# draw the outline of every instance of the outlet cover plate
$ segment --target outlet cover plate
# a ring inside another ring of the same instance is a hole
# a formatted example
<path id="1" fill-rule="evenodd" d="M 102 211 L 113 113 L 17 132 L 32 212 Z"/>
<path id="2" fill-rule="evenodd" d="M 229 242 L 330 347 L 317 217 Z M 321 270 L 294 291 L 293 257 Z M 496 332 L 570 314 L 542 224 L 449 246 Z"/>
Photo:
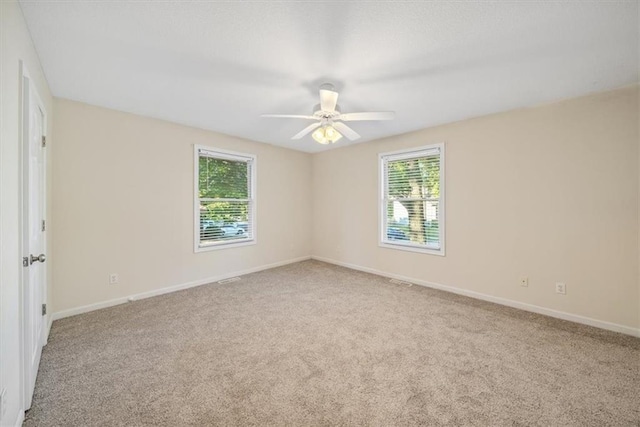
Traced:
<path id="1" fill-rule="evenodd" d="M 564 295 L 566 294 L 566 284 L 562 282 L 557 282 L 555 285 L 555 287 L 556 293 Z"/>

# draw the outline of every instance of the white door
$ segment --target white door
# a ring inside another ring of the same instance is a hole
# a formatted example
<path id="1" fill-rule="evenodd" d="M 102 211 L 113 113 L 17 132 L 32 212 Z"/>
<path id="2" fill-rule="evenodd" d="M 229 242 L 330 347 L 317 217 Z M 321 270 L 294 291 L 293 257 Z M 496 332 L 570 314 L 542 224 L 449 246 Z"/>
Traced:
<path id="1" fill-rule="evenodd" d="M 23 293 L 24 319 L 23 323 L 24 349 L 24 409 L 28 409 L 31 404 L 42 348 L 45 342 L 45 329 L 44 304 L 46 300 L 46 258 L 45 221 L 46 215 L 45 196 L 46 182 L 44 136 L 45 114 L 44 107 L 28 77 L 24 75 L 23 80 L 23 198 Z"/>

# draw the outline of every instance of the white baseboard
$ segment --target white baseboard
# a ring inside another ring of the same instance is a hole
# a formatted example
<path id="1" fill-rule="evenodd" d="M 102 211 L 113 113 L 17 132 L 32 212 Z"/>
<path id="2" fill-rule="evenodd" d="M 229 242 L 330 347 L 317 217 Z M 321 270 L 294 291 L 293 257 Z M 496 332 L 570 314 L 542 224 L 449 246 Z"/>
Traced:
<path id="1" fill-rule="evenodd" d="M 308 260 L 312 257 L 305 256 L 248 269 L 244 270 L 227 273 L 217 276 L 202 279 L 136 294 L 126 296 L 101 302 L 78 307 L 53 313 L 50 320 L 52 321 L 96 310 L 122 304 L 132 301 L 143 299 L 178 291 L 219 281 L 233 277 L 240 276 L 285 265 Z"/>
<path id="2" fill-rule="evenodd" d="M 400 280 L 427 287 L 445 291 L 510 307 L 549 316 L 556 318 L 625 334 L 637 337 L 640 337 L 640 329 L 586 317 L 543 307 L 521 302 L 454 287 L 426 281 L 409 277 L 386 272 L 370 268 L 318 256 L 311 256 L 312 259 L 337 265 L 364 272 L 375 274 L 381 276 Z"/>

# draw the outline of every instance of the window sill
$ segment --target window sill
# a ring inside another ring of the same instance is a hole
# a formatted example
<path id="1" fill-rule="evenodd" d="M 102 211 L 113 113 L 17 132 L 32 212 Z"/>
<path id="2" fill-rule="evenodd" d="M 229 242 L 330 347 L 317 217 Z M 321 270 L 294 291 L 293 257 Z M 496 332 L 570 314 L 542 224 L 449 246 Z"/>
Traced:
<path id="1" fill-rule="evenodd" d="M 436 249 L 414 245 L 398 243 L 384 242 L 379 242 L 379 247 L 398 250 L 427 254 L 441 256 L 445 256 L 444 246 L 439 249 Z"/>
<path id="2" fill-rule="evenodd" d="M 250 240 L 246 240 L 235 242 L 230 242 L 218 243 L 206 245 L 196 245 L 194 251 L 195 253 L 212 251 L 217 250 L 227 249 L 245 246 L 255 245 L 257 243 L 255 238 Z"/>

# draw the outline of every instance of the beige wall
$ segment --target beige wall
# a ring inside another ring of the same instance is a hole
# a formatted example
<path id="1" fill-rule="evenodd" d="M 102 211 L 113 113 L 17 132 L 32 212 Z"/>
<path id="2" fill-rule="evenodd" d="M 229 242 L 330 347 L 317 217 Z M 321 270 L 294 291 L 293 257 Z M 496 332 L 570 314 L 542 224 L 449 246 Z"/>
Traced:
<path id="1" fill-rule="evenodd" d="M 640 326 L 639 258 L 638 87 L 585 97 L 554 104 L 473 119 L 403 135 L 311 155 L 65 100 L 55 100 L 54 221 L 54 310 L 59 312 L 203 279 L 216 277 L 311 255 L 393 275 L 398 275 L 636 329 Z M 445 141 L 446 145 L 446 233 L 447 255 L 443 257 L 380 248 L 377 243 L 378 153 Z M 258 154 L 258 245 L 194 254 L 192 246 L 193 143 Z M 554 283 L 560 281 L 567 283 L 567 295 L 555 295 Z M 108 273 L 120 273 L 119 285 L 108 285 Z M 520 276 L 529 277 L 529 287 L 519 287 Z"/>
<path id="2" fill-rule="evenodd" d="M 0 389 L 6 389 L 5 413 L 0 420 L 0 425 L 14 425 L 21 411 L 20 390 L 20 343 L 19 328 L 21 311 L 20 306 L 20 284 L 22 269 L 21 263 L 20 226 L 20 188 L 19 181 L 21 160 L 20 151 L 20 108 L 21 102 L 19 61 L 22 61 L 48 113 L 47 122 L 49 146 L 47 150 L 49 167 L 54 144 L 51 131 L 53 114 L 52 98 L 18 3 L 14 1 L 1 1 L 0 6 L 0 135 Z M 49 266 L 54 257 L 51 248 L 51 234 L 49 234 L 47 256 Z M 51 297 L 51 268 L 48 272 L 48 296 Z M 48 199 L 50 204 L 51 177 L 49 173 L 48 188 Z M 51 222 L 51 210 L 47 219 Z"/>
<path id="3" fill-rule="evenodd" d="M 550 105 L 504 113 L 460 122 L 317 154 L 313 158 L 313 252 L 315 256 L 537 306 L 634 328 L 640 328 L 638 268 L 638 88 L 629 88 Z M 378 247 L 378 174 L 377 153 L 435 143 L 446 142 L 446 257 L 441 257 Z M 554 282 L 566 282 L 567 295 L 555 295 Z M 519 276 L 529 276 L 529 287 L 519 287 Z"/>
<path id="4" fill-rule="evenodd" d="M 56 98 L 54 128 L 57 143 L 54 161 L 54 224 L 56 261 L 54 267 L 54 307 L 57 312 L 101 302 L 304 257 L 310 255 L 311 157 L 306 154 L 161 121 Z M 198 253 L 193 251 L 193 193 L 194 183 L 193 144 L 198 144 L 257 155 L 257 245 Z M 119 273 L 120 284 L 108 285 L 109 273 Z"/>

